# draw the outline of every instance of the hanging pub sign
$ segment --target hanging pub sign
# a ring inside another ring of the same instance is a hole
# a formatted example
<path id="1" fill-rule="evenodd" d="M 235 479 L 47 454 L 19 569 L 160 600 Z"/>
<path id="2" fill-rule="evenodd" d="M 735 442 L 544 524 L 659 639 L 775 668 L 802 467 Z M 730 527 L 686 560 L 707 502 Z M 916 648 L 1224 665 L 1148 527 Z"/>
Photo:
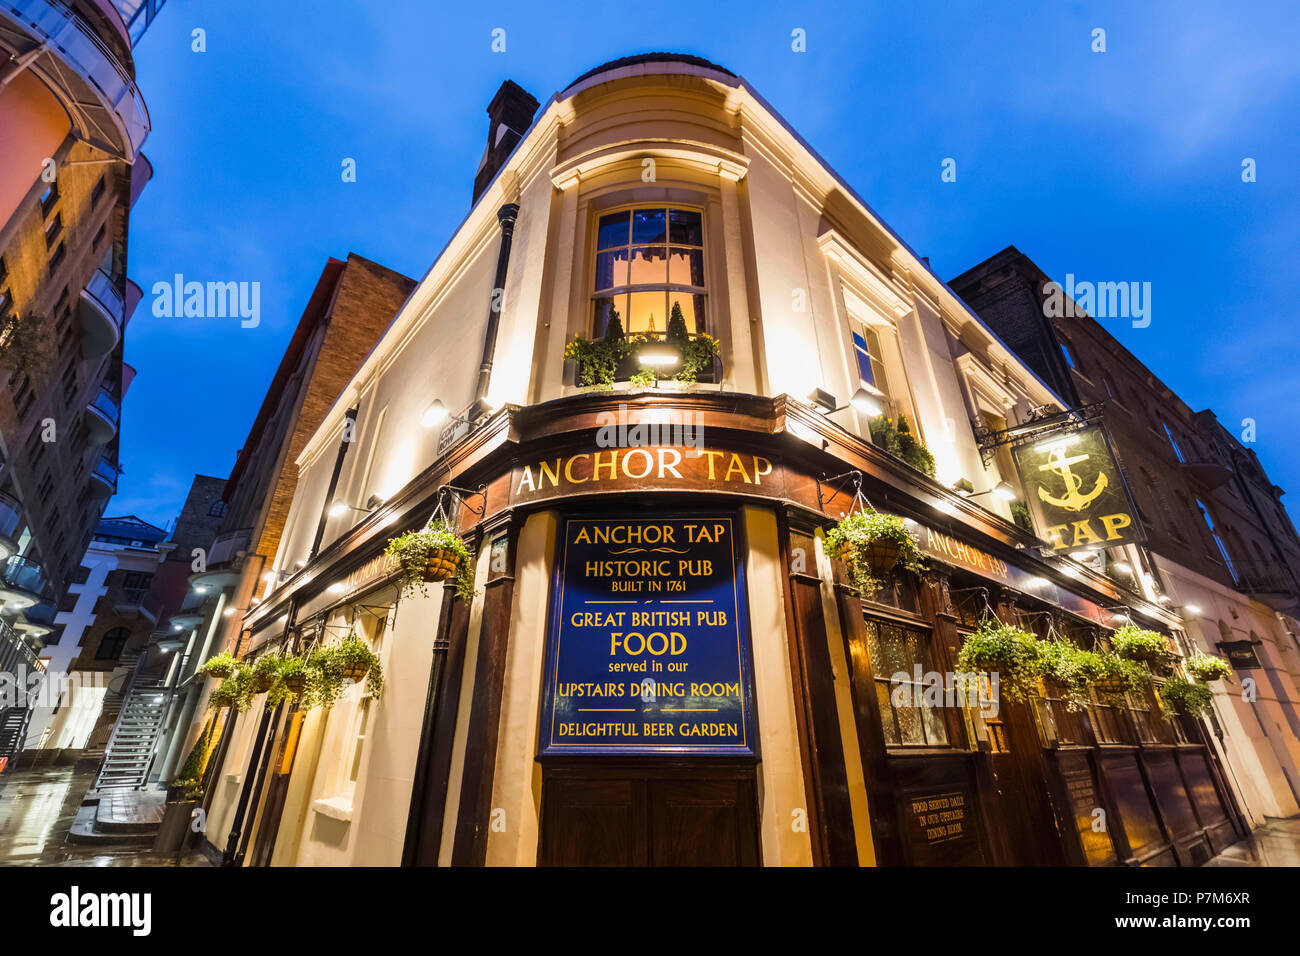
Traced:
<path id="1" fill-rule="evenodd" d="M 1252 642 L 1248 640 L 1221 642 L 1217 645 L 1219 650 L 1227 659 L 1235 670 L 1259 669 L 1261 666 Z"/>
<path id="2" fill-rule="evenodd" d="M 1012 451 L 1037 534 L 1060 554 L 1092 548 L 1113 547 L 1145 540 L 1132 499 L 1114 456 L 1104 426 L 1092 426 L 1013 447 Z"/>
<path id="3" fill-rule="evenodd" d="M 553 589 L 540 743 L 542 754 L 755 754 L 755 727 L 744 581 L 736 538 L 735 515 L 705 515 L 569 518 L 562 522 Z"/>

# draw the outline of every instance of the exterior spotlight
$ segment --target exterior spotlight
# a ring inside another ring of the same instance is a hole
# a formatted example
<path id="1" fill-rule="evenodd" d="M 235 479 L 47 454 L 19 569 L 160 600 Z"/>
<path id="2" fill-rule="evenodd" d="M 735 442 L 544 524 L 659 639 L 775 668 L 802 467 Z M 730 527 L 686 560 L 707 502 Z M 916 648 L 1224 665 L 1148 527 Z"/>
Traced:
<path id="1" fill-rule="evenodd" d="M 277 577 L 276 571 L 267 571 L 263 576 L 263 580 L 267 582 L 274 582 Z"/>
<path id="2" fill-rule="evenodd" d="M 229 617 L 234 615 L 237 609 L 232 607 L 229 607 L 223 610 L 223 616 Z"/>
<path id="3" fill-rule="evenodd" d="M 1199 616 L 1203 609 L 1197 604 L 1190 603 L 1183 606 L 1182 610 L 1186 611 L 1190 616 Z"/>
<path id="4" fill-rule="evenodd" d="M 1132 573 L 1132 567 L 1127 561 L 1117 561 L 1113 563 L 1113 567 L 1119 572 L 1127 575 Z"/>
<path id="5" fill-rule="evenodd" d="M 172 630 L 175 631 L 179 631 L 182 629 L 180 624 L 173 624 L 172 626 Z"/>
<path id="6" fill-rule="evenodd" d="M 962 479 L 953 485 L 954 489 L 969 499 L 990 494 L 1002 500 L 1011 501 L 1018 499 L 1017 491 L 1006 481 L 999 481 L 994 487 L 978 492 L 973 492 L 973 487 L 967 479 Z"/>
<path id="7" fill-rule="evenodd" d="M 207 593 L 207 589 L 206 586 L 196 586 L 194 589 L 196 593 L 203 594 Z"/>
<path id="8" fill-rule="evenodd" d="M 342 502 L 335 501 L 330 507 L 328 513 L 330 517 L 338 517 L 343 515 L 349 510 L 349 506 Z"/>
<path id="9" fill-rule="evenodd" d="M 1163 594 L 1158 596 L 1157 600 L 1162 604 L 1169 604 L 1171 599 L 1167 594 Z"/>
<path id="10" fill-rule="evenodd" d="M 884 409 L 876 397 L 871 394 L 864 388 L 858 388 L 850 400 L 850 405 L 857 411 L 865 415 L 872 417 L 884 414 Z"/>
<path id="11" fill-rule="evenodd" d="M 327 590 L 332 593 L 340 593 L 346 590 L 346 584 L 342 582 L 335 582 L 328 587 Z"/>
<path id="12" fill-rule="evenodd" d="M 1014 488 L 1007 481 L 1000 481 L 991 491 L 995 497 L 1008 501 L 1016 500 L 1018 496 Z"/>
<path id="13" fill-rule="evenodd" d="M 681 363 L 682 357 L 678 349 L 666 343 L 652 343 L 642 346 L 637 352 L 637 360 L 641 366 L 662 369 L 667 369 L 675 367 Z"/>
<path id="14" fill-rule="evenodd" d="M 441 400 L 436 399 L 427 407 L 420 420 L 421 427 L 431 428 L 443 421 L 448 417 L 448 412 L 446 407 Z"/>

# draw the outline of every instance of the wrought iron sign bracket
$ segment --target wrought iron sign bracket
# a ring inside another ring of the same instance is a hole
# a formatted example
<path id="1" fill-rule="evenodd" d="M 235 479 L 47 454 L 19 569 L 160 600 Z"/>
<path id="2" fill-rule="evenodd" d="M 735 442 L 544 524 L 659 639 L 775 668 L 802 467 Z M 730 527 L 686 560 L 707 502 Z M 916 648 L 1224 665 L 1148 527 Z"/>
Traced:
<path id="1" fill-rule="evenodd" d="M 1105 402 L 1096 402 L 1060 411 L 1052 411 L 1050 406 L 1037 406 L 1031 410 L 1027 420 L 1021 424 L 998 430 L 989 429 L 977 422 L 972 423 L 984 467 L 988 467 L 993 462 L 997 448 L 1005 445 L 1043 439 L 1051 435 L 1066 433 L 1080 429 L 1101 418 Z"/>
<path id="2" fill-rule="evenodd" d="M 430 522 L 441 514 L 445 518 L 449 518 L 448 507 L 453 498 L 474 515 L 482 517 L 486 509 L 486 484 L 480 484 L 474 489 L 469 489 L 445 483 L 437 488 L 435 494 L 435 508 L 433 513 L 430 517 Z M 478 508 L 470 503 L 473 498 L 479 498 Z"/>
<path id="3" fill-rule="evenodd" d="M 834 476 L 820 475 L 817 480 L 817 491 L 819 510 L 825 513 L 827 503 L 837 495 L 845 493 L 846 489 L 851 487 L 854 501 L 865 500 L 861 491 L 863 480 L 863 473 L 859 470 L 854 469 Z M 831 489 L 831 494 L 827 496 L 823 494 L 823 487 Z"/>

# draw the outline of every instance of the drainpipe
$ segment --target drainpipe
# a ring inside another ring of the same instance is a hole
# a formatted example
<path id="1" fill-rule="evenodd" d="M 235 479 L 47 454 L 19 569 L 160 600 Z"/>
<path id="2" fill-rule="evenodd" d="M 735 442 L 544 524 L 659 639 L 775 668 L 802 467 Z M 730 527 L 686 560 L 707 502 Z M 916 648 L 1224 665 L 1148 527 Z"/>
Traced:
<path id="1" fill-rule="evenodd" d="M 508 270 L 514 226 L 519 212 L 519 204 L 507 203 L 500 208 L 497 215 L 501 230 L 501 240 L 491 298 L 482 359 L 479 369 L 474 401 L 469 418 L 473 421 L 486 411 L 485 402 L 489 389 L 500 320 L 500 312 Z"/>
<path id="2" fill-rule="evenodd" d="M 319 550 L 325 531 L 329 515 L 329 511 L 332 506 L 342 468 L 354 431 L 359 406 L 355 405 L 345 413 L 345 423 L 335 463 L 317 530 L 309 556 L 308 562 L 315 557 Z"/>

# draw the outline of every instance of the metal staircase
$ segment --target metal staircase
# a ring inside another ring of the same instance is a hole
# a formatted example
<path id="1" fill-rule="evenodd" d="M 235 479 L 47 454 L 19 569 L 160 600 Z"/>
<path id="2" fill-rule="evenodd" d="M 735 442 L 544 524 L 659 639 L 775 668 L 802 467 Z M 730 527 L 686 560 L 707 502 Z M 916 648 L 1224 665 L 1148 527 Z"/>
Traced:
<path id="1" fill-rule="evenodd" d="M 12 707 L 0 710 L 0 761 L 12 763 L 21 755 L 31 715 L 31 709 L 24 707 Z"/>
<path id="2" fill-rule="evenodd" d="M 129 788 L 138 790 L 146 784 L 170 695 L 163 681 L 137 676 L 126 693 L 95 784 L 94 790 Z"/>

